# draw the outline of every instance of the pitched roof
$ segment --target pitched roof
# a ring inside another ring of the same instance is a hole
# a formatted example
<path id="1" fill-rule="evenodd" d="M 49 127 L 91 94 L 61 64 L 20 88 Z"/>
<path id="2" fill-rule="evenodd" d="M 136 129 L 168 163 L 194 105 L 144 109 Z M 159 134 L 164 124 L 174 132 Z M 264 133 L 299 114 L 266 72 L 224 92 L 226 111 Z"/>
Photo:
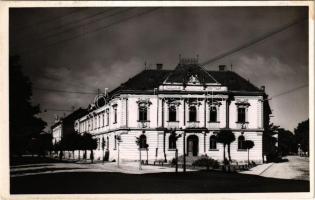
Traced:
<path id="1" fill-rule="evenodd" d="M 228 88 L 228 90 L 233 91 L 242 91 L 253 92 L 257 92 L 261 91 L 261 90 L 247 80 L 242 77 L 238 74 L 232 71 L 208 71 L 221 85 L 229 87 Z"/>
<path id="2" fill-rule="evenodd" d="M 110 92 L 109 95 L 110 96 L 115 93 L 121 90 L 153 90 L 154 88 L 158 88 L 159 85 L 163 83 L 163 82 L 167 76 L 172 70 L 144 70 L 124 83 L 123 83 L 118 87 Z"/>
<path id="3" fill-rule="evenodd" d="M 110 92 L 108 96 L 111 96 L 117 92 L 124 91 L 139 91 L 154 90 L 154 88 L 158 88 L 164 82 L 177 82 L 181 83 L 189 78 L 191 74 L 196 74 L 201 82 L 212 83 L 219 83 L 223 86 L 227 86 L 229 91 L 257 92 L 261 92 L 261 90 L 245 79 L 236 73 L 231 71 L 206 71 L 199 67 L 196 67 L 196 65 L 179 65 L 173 70 L 145 70 L 141 72 Z"/>
<path id="4" fill-rule="evenodd" d="M 199 65 L 197 64 L 184 64 L 186 65 L 179 64 L 169 75 L 166 79 L 165 82 L 168 83 L 186 83 L 188 82 L 190 77 L 192 76 L 196 76 L 197 79 L 202 83 L 217 83 L 217 81 L 205 70 Z"/>

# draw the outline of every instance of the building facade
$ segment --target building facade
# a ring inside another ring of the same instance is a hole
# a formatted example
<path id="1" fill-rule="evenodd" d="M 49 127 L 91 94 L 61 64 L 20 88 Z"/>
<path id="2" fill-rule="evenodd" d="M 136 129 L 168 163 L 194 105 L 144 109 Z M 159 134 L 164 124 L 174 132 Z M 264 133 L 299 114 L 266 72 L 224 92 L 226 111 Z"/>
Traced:
<path id="1" fill-rule="evenodd" d="M 56 117 L 55 124 L 54 123 L 51 127 L 52 135 L 53 140 L 52 143 L 54 145 L 60 141 L 65 134 L 70 134 L 74 132 L 75 132 L 74 125 L 75 121 L 88 113 L 87 109 L 86 109 L 79 108 L 75 110 L 70 114 L 62 118 Z"/>
<path id="2" fill-rule="evenodd" d="M 109 93 L 98 98 L 87 114 L 75 121 L 74 128 L 80 133 L 90 132 L 98 142 L 98 147 L 94 152 L 95 159 L 102 159 L 106 150 L 109 151 L 109 160 L 118 159 L 118 153 L 121 160 L 139 160 L 140 149 L 142 155 L 142 159 L 151 162 L 157 160 L 165 160 L 169 161 L 174 158 L 177 148 L 179 156 L 185 152 L 188 157 L 205 155 L 218 160 L 223 160 L 223 145 L 217 142 L 216 136 L 220 130 L 229 129 L 234 133 L 236 140 L 231 144 L 230 149 L 232 160 L 243 161 L 247 160 L 247 151 L 242 143 L 246 140 L 252 140 L 255 145 L 250 151 L 250 159 L 261 164 L 263 160 L 263 132 L 269 118 L 270 110 L 264 88 L 258 88 L 234 72 L 226 70 L 222 65 L 218 71 L 208 71 L 201 67 L 197 59 L 181 59 L 179 63 L 174 70 L 163 70 L 159 63 L 156 70 L 145 70 L 138 74 Z M 177 141 L 173 133 L 179 136 Z"/>

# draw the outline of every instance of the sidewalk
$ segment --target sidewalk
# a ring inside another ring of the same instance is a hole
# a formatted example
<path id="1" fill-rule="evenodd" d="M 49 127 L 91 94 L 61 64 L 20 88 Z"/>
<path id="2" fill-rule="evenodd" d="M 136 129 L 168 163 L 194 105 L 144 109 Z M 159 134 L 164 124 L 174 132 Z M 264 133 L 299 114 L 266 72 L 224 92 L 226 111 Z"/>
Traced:
<path id="1" fill-rule="evenodd" d="M 139 163 L 137 162 L 124 162 L 120 163 L 119 167 L 117 166 L 117 162 L 107 162 L 103 164 L 101 163 L 91 164 L 91 167 L 99 169 L 103 171 L 114 172 L 124 173 L 129 174 L 141 174 L 154 173 L 171 172 L 175 172 L 175 168 L 168 167 L 162 166 L 142 165 L 141 168 L 143 169 L 139 170 Z M 184 169 L 180 168 L 178 170 L 179 172 L 183 170 Z M 193 171 L 195 170 L 187 169 L 187 171 Z"/>
<path id="2" fill-rule="evenodd" d="M 267 170 L 274 164 L 272 163 L 265 163 L 267 164 L 262 164 L 257 166 L 245 171 L 239 172 L 239 173 L 243 174 L 256 175 L 260 175 Z"/>

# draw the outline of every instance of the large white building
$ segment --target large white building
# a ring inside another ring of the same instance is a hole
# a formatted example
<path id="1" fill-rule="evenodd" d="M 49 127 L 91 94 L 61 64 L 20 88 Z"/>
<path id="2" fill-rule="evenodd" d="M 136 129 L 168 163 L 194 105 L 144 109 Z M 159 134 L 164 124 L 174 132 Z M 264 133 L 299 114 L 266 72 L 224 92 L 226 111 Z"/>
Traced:
<path id="1" fill-rule="evenodd" d="M 139 148 L 136 142 L 138 137 L 140 141 L 140 149 L 143 153 L 142 159 L 151 161 L 158 160 L 165 160 L 170 161 L 175 155 L 175 148 L 179 149 L 177 154 L 182 155 L 184 150 L 188 156 L 197 156 L 206 154 L 210 157 L 219 160 L 223 160 L 223 145 L 216 142 L 216 134 L 223 129 L 229 129 L 234 132 L 236 139 L 231 145 L 231 159 L 240 161 L 247 160 L 247 153 L 242 144 L 244 140 L 252 140 L 256 144 L 250 151 L 250 159 L 259 162 L 263 162 L 263 138 L 264 128 L 269 120 L 270 109 L 264 87 L 258 88 L 234 72 L 226 70 L 224 66 L 219 66 L 219 71 L 207 71 L 199 65 L 197 59 L 180 59 L 179 63 L 174 70 L 163 70 L 159 63 L 156 70 L 144 70 L 106 95 L 105 103 L 101 103 L 102 98 L 91 108 L 89 113 L 75 121 L 75 130 L 81 133 L 89 132 L 98 140 L 98 147 L 94 152 L 95 159 L 103 159 L 104 149 L 109 150 L 109 160 L 117 160 L 119 144 L 120 160 L 139 160 Z M 170 135 L 172 131 L 182 135 L 177 141 Z M 119 134 L 121 142 L 116 138 Z"/>

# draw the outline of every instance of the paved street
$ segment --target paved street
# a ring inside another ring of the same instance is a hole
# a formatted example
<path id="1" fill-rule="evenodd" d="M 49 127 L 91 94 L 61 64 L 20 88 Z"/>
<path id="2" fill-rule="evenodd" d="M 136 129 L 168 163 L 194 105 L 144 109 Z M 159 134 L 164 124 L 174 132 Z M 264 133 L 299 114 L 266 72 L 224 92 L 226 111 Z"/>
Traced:
<path id="1" fill-rule="evenodd" d="M 116 163 L 97 163 L 93 164 L 85 163 L 71 163 L 47 162 L 45 163 L 22 163 L 11 166 L 11 179 L 10 186 L 12 194 L 68 194 L 75 193 L 79 194 L 96 193 L 204 193 L 223 192 L 227 193 L 232 192 L 304 192 L 309 191 L 309 181 L 301 180 L 289 180 L 263 177 L 253 174 L 227 173 L 219 171 L 188 171 L 185 173 L 174 173 L 174 168 L 163 167 L 159 166 L 143 166 L 143 170 L 139 171 L 138 167 L 138 163 L 122 163 L 119 169 Z M 269 165 L 260 165 L 260 173 L 268 175 L 268 170 L 275 171 L 279 169 L 277 164 L 274 169 Z M 300 159 L 296 157 L 290 165 L 290 170 L 295 168 Z M 257 167 L 254 171 L 258 173 Z M 286 163 L 277 163 L 281 165 Z"/>
<path id="2" fill-rule="evenodd" d="M 292 156 L 288 156 L 283 158 L 284 162 L 278 163 L 271 163 L 260 165 L 256 167 L 251 169 L 252 170 L 241 172 L 244 174 L 248 174 L 257 175 L 265 177 L 277 178 L 282 179 L 306 180 L 309 180 L 309 158 L 307 157 Z"/>
<path id="3" fill-rule="evenodd" d="M 90 162 L 82 163 L 53 163 L 33 164 L 19 165 L 11 167 L 11 177 L 28 176 L 33 175 L 46 174 L 50 174 L 66 172 L 114 172 L 130 174 L 137 174 L 158 173 L 169 172 L 173 172 L 176 170 L 173 168 L 160 166 L 142 165 L 142 170 L 139 170 L 139 164 L 136 162 L 126 162 L 120 163 L 119 169 L 116 162 L 96 163 L 91 164 Z M 188 169 L 186 171 L 194 171 Z M 180 168 L 179 171 L 183 171 Z"/>

